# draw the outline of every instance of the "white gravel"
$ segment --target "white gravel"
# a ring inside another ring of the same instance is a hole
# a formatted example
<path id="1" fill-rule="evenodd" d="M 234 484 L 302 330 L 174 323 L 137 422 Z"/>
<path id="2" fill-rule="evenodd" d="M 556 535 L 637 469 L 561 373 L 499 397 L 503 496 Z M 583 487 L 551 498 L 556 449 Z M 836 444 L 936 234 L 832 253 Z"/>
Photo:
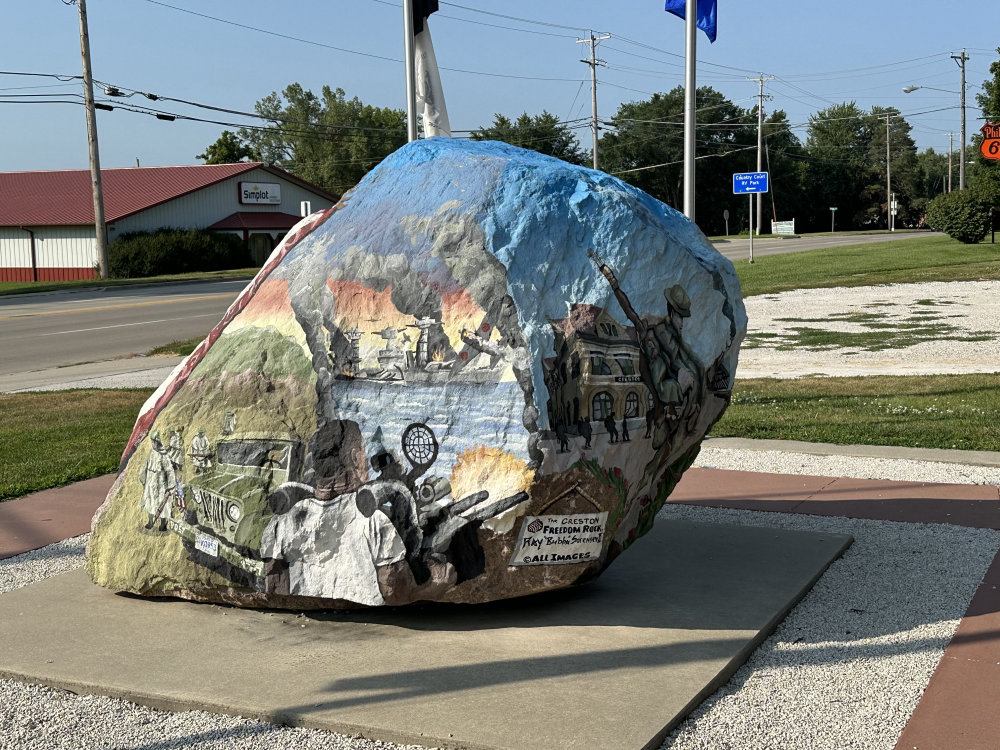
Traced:
<path id="1" fill-rule="evenodd" d="M 1000 546 L 1000 532 L 943 525 L 911 524 L 668 505 L 659 516 L 703 522 L 776 527 L 852 534 L 855 542 L 724 687 L 711 696 L 669 736 L 662 747 L 672 750 L 891 749 L 912 712 L 983 575 Z M 186 747 L 393 750 L 404 747 L 321 731 L 283 728 L 257 721 L 198 712 L 159 712 L 116 699 L 80 695 L 0 680 L 0 748 L 141 748 L 145 750 Z M 913 480 L 918 469 L 922 480 L 998 484 L 997 469 L 883 459 L 833 457 L 706 448 L 699 463 L 723 468 Z M 84 535 L 0 563 L 0 593 L 83 565 Z"/>
<path id="2" fill-rule="evenodd" d="M 815 375 L 840 376 L 945 374 L 1000 371 L 1000 336 L 996 336 L 996 322 L 1000 317 L 1000 281 L 936 282 L 844 288 L 794 290 L 777 294 L 751 296 L 744 300 L 749 320 L 752 347 L 740 350 L 737 378 L 763 377 L 791 378 Z M 873 351 L 858 347 L 834 347 L 816 350 L 795 345 L 798 328 L 855 333 L 880 332 L 887 342 L 898 341 L 899 348 L 884 348 Z M 948 327 L 936 334 L 924 333 L 907 327 L 926 324 Z M 914 337 L 927 339 L 909 345 L 895 337 L 909 330 Z M 758 334 L 779 336 L 775 339 L 753 339 Z"/>
<path id="3" fill-rule="evenodd" d="M 871 457 L 862 458 L 833 455 L 818 455 L 792 452 L 744 450 L 703 446 L 693 466 L 704 468 L 770 473 L 917 482 L 987 485 L 1000 486 L 1000 468 L 938 462 L 929 462 L 906 459 Z"/>
<path id="4" fill-rule="evenodd" d="M 840 560 L 835 561 L 816 585 L 725 685 L 705 701 L 667 738 L 662 747 L 672 750 L 892 750 L 910 716 L 983 575 L 1000 547 L 1000 532 L 943 525 L 911 524 L 668 505 L 659 515 L 664 518 L 853 534 L 855 541 Z"/>

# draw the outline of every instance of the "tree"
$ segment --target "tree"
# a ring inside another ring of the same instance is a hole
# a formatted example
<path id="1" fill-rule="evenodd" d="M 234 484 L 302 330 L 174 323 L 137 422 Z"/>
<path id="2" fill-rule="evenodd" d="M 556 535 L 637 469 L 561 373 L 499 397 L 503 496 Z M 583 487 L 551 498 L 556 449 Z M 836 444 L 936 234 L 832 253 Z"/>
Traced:
<path id="1" fill-rule="evenodd" d="M 656 93 L 649 100 L 622 104 L 612 121 L 613 131 L 605 134 L 600 143 L 601 167 L 679 210 L 683 203 L 683 130 L 684 88 L 677 87 L 668 93 Z M 732 190 L 732 173 L 756 169 L 756 111 L 743 110 L 710 87 L 700 87 L 697 93 L 697 162 L 696 183 L 698 224 L 707 234 L 721 234 L 724 229 L 723 209 L 730 209 L 730 226 L 734 229 L 746 221 L 748 202 L 733 197 Z"/>
<path id="2" fill-rule="evenodd" d="M 472 131 L 471 138 L 478 141 L 497 140 L 552 156 L 574 164 L 582 165 L 587 163 L 590 157 L 581 147 L 576 137 L 567 125 L 560 122 L 557 116 L 544 110 L 540 115 L 530 116 L 525 112 L 513 122 L 508 118 L 500 114 L 495 114 L 493 125 Z"/>
<path id="3" fill-rule="evenodd" d="M 980 145 L 983 136 L 977 133 L 973 138 L 974 150 L 976 157 L 969 183 L 971 187 L 975 187 L 981 194 L 995 206 L 1000 206 L 1000 161 L 987 159 L 980 154 Z M 977 94 L 977 102 L 986 121 L 990 123 L 1000 123 L 1000 58 L 992 63 L 989 69 L 991 76 L 982 83 L 982 93 Z M 996 52 L 1000 55 L 1000 47 Z"/>
<path id="4" fill-rule="evenodd" d="M 992 213 L 992 202 L 983 196 L 979 190 L 972 187 L 963 191 L 955 191 L 938 196 L 927 204 L 927 222 L 933 229 L 943 232 L 965 244 L 979 243 L 990 229 Z"/>
<path id="5" fill-rule="evenodd" d="M 209 165 L 237 163 L 253 157 L 253 150 L 234 133 L 228 130 L 224 130 L 218 139 L 207 147 L 203 153 L 194 157 L 203 160 Z"/>
<path id="6" fill-rule="evenodd" d="M 933 148 L 929 148 L 916 155 L 916 190 L 911 201 L 911 208 L 916 220 L 915 226 L 922 226 L 925 222 L 925 215 L 928 202 L 947 191 L 948 165 L 948 155 L 935 152 Z"/>
<path id="7" fill-rule="evenodd" d="M 406 142 L 405 113 L 401 110 L 366 105 L 356 97 L 348 99 L 343 89 L 324 86 L 318 96 L 294 82 L 280 94 L 273 92 L 256 103 L 255 110 L 268 124 L 262 127 L 240 128 L 235 137 L 227 131 L 198 158 L 230 157 L 243 148 L 249 158 L 278 166 L 333 193 L 342 193 L 355 185 L 375 165 Z"/>
<path id="8" fill-rule="evenodd" d="M 844 102 L 819 111 L 809 119 L 805 148 L 809 162 L 806 178 L 806 188 L 814 203 L 811 220 L 815 224 L 817 215 L 822 214 L 825 220 L 828 206 L 837 207 L 842 228 L 858 227 L 866 220 L 865 205 L 861 198 L 863 186 L 871 183 L 872 167 L 869 162 L 871 150 L 871 131 L 866 122 L 865 113 L 853 102 Z"/>
<path id="9" fill-rule="evenodd" d="M 918 189 L 919 181 L 915 144 L 910 135 L 911 127 L 895 108 L 885 108 L 874 106 L 870 114 L 872 134 L 870 145 L 871 151 L 870 160 L 878 179 L 864 189 L 863 194 L 868 203 L 869 224 L 887 227 L 888 213 L 888 197 L 886 193 L 885 166 L 886 152 L 886 117 L 889 117 L 889 148 L 891 188 L 896 198 L 898 210 L 896 224 L 903 226 L 915 226 L 921 217 L 913 211 L 912 200 Z"/>
<path id="10" fill-rule="evenodd" d="M 802 144 L 792 130 L 784 110 L 777 110 L 765 118 L 763 131 L 765 151 L 762 161 L 763 169 L 769 172 L 769 191 L 764 197 L 764 217 L 762 231 L 767 232 L 769 213 L 771 219 L 782 221 L 796 219 L 796 231 L 805 231 L 808 227 L 808 219 L 811 208 L 811 201 L 802 188 L 807 165 Z"/>

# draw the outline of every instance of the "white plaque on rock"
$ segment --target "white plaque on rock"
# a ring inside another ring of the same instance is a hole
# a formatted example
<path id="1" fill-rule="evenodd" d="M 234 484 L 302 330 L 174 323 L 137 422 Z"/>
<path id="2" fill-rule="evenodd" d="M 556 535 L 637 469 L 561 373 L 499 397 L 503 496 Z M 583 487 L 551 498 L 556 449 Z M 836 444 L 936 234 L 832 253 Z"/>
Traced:
<path id="1" fill-rule="evenodd" d="M 518 542 L 510 562 L 511 566 L 569 564 L 594 561 L 600 558 L 608 512 L 601 513 L 525 516 Z"/>

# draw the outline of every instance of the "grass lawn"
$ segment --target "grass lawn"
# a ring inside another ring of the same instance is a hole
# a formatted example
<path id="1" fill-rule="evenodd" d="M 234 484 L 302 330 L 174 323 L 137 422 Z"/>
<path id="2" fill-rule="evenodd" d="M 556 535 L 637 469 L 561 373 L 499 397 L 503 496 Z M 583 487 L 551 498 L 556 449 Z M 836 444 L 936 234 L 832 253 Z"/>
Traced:
<path id="1" fill-rule="evenodd" d="M 731 406 L 711 431 L 712 436 L 766 439 L 783 439 L 840 444 L 889 445 L 911 447 L 1000 451 L 1000 432 L 995 428 L 1000 419 L 1000 374 L 925 376 L 883 376 L 840 378 L 807 378 L 792 380 L 762 379 L 736 380 Z"/>
<path id="2" fill-rule="evenodd" d="M 893 377 L 813 378 L 794 380 L 757 379 L 737 381 L 732 405 L 711 432 L 712 436 L 783 439 L 842 444 L 886 445 L 1000 451 L 1000 433 L 994 427 L 1000 420 L 1000 374 Z M 8 460 L 0 468 L 0 500 L 7 499 L 115 471 L 139 410 L 150 390 L 76 390 L 70 391 L 0 395 L 0 442 L 7 447 Z"/>
<path id="3" fill-rule="evenodd" d="M 62 485 L 115 471 L 140 408 L 152 391 L 145 390 L 81 390 L 11 394 L 0 394 L 0 445 L 5 446 L 5 459 L 0 465 L 0 500 L 21 496 L 34 491 Z"/>
<path id="4" fill-rule="evenodd" d="M 195 348 L 204 340 L 205 336 L 197 336 L 187 340 L 171 342 L 171 343 L 159 346 L 146 352 L 146 356 L 169 355 L 173 355 L 186 356 L 192 353 Z"/>
<path id="5" fill-rule="evenodd" d="M 208 272 L 200 272 L 132 279 L 110 279 L 106 280 L 94 279 L 57 282 L 0 282 L 0 294 L 15 294 L 80 289 L 131 286 L 145 284 L 193 281 L 208 281 L 238 278 L 250 278 L 258 273 L 259 267 Z"/>
<path id="6" fill-rule="evenodd" d="M 775 293 L 794 289 L 862 286 L 895 283 L 1000 279 L 1000 245 L 983 244 L 965 245 L 947 237 L 927 237 L 874 244 L 839 247 L 785 254 L 759 256 L 752 265 L 746 260 L 735 261 L 735 266 L 745 296 Z"/>

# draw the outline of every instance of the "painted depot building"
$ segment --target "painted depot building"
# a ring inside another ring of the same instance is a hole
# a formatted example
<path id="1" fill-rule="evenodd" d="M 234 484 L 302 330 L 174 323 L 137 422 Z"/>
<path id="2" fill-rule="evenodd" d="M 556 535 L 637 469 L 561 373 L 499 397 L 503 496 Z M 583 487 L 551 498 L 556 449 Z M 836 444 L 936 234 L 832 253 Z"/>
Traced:
<path id="1" fill-rule="evenodd" d="M 102 182 L 109 243 L 124 233 L 164 228 L 207 229 L 238 233 L 248 248 L 248 264 L 261 265 L 286 232 L 299 221 L 304 210 L 315 212 L 333 206 L 337 197 L 278 168 L 260 163 L 244 162 L 235 164 L 102 169 Z M 89 170 L 0 173 L 0 281 L 43 281 L 94 278 L 97 259 L 91 179 Z"/>
<path id="2" fill-rule="evenodd" d="M 644 417 L 652 405 L 652 398 L 639 373 L 639 345 L 634 327 L 624 326 L 603 308 L 585 304 L 573 304 L 568 318 L 550 321 L 553 330 L 555 356 L 544 360 L 545 382 L 550 394 L 548 406 L 550 424 L 571 427 L 581 421 L 602 421 L 610 415 L 617 420 Z"/>

